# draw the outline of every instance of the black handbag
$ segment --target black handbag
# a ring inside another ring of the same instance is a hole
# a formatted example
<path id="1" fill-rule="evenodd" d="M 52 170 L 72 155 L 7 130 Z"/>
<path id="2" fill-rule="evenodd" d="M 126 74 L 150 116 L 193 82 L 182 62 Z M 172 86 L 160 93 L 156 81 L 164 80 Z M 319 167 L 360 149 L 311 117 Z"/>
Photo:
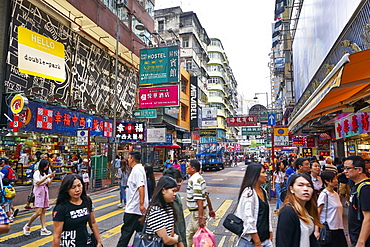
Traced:
<path id="1" fill-rule="evenodd" d="M 136 232 L 135 236 L 134 237 L 134 241 L 132 247 L 164 247 L 164 244 L 161 238 L 155 234 L 147 234 L 146 231 L 146 223 L 145 221 L 142 232 Z"/>
<path id="2" fill-rule="evenodd" d="M 244 230 L 243 224 L 243 220 L 236 216 L 234 213 L 238 205 L 239 204 L 237 204 L 232 212 L 233 213 L 228 214 L 225 219 L 223 223 L 223 225 L 226 229 L 235 234 L 239 236 L 243 233 L 243 228 Z"/>
<path id="3" fill-rule="evenodd" d="M 331 231 L 328 224 L 326 220 L 327 220 L 327 216 L 328 202 L 328 194 L 326 193 L 325 192 L 326 196 L 326 206 L 325 221 L 322 228 L 320 228 L 320 236 L 318 241 L 320 245 L 325 245 L 330 243 L 332 239 L 332 236 Z"/>
<path id="4" fill-rule="evenodd" d="M 97 241 L 94 235 L 94 233 L 89 233 L 88 236 L 87 242 L 86 246 L 89 247 L 96 247 L 97 245 Z"/>

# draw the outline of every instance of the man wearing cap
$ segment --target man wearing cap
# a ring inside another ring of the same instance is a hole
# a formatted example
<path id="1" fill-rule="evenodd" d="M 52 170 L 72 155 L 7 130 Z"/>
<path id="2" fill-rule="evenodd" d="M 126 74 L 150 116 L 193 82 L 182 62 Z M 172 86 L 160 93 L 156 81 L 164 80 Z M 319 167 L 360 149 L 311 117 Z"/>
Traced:
<path id="1" fill-rule="evenodd" d="M 88 159 L 83 159 L 82 163 L 80 164 L 78 164 L 78 168 L 77 168 L 79 176 L 80 174 L 84 179 L 85 185 L 86 187 L 86 191 L 88 191 L 89 183 L 90 171 L 90 167 Z M 86 173 L 88 174 L 88 178 L 86 180 L 86 177 L 84 178 L 84 174 Z"/>

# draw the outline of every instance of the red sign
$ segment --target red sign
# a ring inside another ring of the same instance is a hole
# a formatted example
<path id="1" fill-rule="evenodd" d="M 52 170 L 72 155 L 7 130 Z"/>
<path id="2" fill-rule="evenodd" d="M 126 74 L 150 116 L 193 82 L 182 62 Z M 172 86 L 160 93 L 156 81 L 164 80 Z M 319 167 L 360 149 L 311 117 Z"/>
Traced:
<path id="1" fill-rule="evenodd" d="M 326 141 L 323 141 L 319 140 L 318 143 L 318 150 L 330 150 L 330 141 L 324 140 Z"/>
<path id="2" fill-rule="evenodd" d="M 45 129 L 49 129 L 49 130 L 53 129 L 53 111 L 48 109 L 38 107 L 37 109 L 36 128 Z"/>
<path id="3" fill-rule="evenodd" d="M 18 128 L 21 127 L 23 126 L 21 125 L 23 125 L 21 120 L 19 120 L 19 115 L 17 114 L 15 115 L 14 116 L 14 120 L 10 123 L 10 127 L 13 127 L 13 132 L 18 132 Z"/>
<path id="4" fill-rule="evenodd" d="M 243 116 L 241 117 L 228 117 L 227 120 L 227 127 L 240 126 L 256 126 L 258 121 L 257 120 L 257 116 Z"/>
<path id="5" fill-rule="evenodd" d="M 315 142 L 315 138 L 310 137 L 306 139 L 307 147 L 316 147 Z"/>
<path id="6" fill-rule="evenodd" d="M 179 106 L 179 86 L 177 85 L 175 86 L 158 87 L 148 88 L 140 88 L 139 91 L 139 108 L 159 107 L 178 106 Z"/>

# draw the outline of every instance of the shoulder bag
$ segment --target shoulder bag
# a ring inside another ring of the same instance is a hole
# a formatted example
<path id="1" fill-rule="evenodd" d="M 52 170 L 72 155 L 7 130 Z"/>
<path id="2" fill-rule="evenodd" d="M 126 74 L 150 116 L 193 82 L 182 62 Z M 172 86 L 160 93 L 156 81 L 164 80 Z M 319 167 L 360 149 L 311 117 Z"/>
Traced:
<path id="1" fill-rule="evenodd" d="M 330 229 L 327 222 L 327 218 L 328 202 L 328 194 L 326 193 L 325 192 L 326 196 L 326 208 L 325 217 L 325 221 L 322 228 L 320 228 L 320 236 L 318 241 L 320 245 L 325 245 L 331 242 L 332 238 L 331 230 Z"/>
<path id="2" fill-rule="evenodd" d="M 243 233 L 243 228 L 244 230 L 243 224 L 243 220 L 238 217 L 234 214 L 236 209 L 237 209 L 238 203 L 237 203 L 232 212 L 233 213 L 228 214 L 225 219 L 223 223 L 223 225 L 226 229 L 235 234 L 239 236 Z"/>
<path id="3" fill-rule="evenodd" d="M 145 221 L 142 232 L 136 232 L 135 236 L 134 237 L 134 241 L 132 247 L 164 247 L 164 244 L 161 238 L 155 234 L 147 234 L 146 232 L 146 228 L 147 224 Z"/>

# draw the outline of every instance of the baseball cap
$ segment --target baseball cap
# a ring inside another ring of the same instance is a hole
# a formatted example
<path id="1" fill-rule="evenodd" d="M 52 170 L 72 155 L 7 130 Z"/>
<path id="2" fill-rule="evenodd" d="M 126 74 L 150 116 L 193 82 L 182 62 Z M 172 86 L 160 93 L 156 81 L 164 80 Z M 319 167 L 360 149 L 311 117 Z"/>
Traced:
<path id="1" fill-rule="evenodd" d="M 88 159 L 83 159 L 83 162 L 88 162 Z"/>
<path id="2" fill-rule="evenodd" d="M 9 163 L 8 159 L 6 158 L 0 158 L 0 163 L 4 163 L 3 162 L 7 164 Z"/>

